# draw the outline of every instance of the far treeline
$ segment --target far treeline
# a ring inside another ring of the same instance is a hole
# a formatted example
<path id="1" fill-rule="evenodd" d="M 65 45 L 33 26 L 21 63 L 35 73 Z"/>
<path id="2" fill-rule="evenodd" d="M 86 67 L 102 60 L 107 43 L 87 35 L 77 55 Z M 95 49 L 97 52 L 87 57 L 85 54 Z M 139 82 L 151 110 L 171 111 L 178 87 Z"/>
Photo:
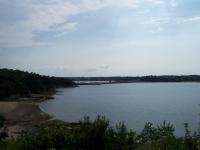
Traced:
<path id="1" fill-rule="evenodd" d="M 178 76 L 172 75 L 164 75 L 162 76 L 145 76 L 127 77 L 121 77 L 123 76 L 115 77 L 70 77 L 68 78 L 74 81 L 101 81 L 118 82 L 200 82 L 200 75 L 182 75 Z"/>
<path id="2" fill-rule="evenodd" d="M 76 86 L 76 84 L 74 82 L 69 79 L 60 77 L 54 77 L 44 76 L 34 73 L 31 72 L 31 73 L 18 70 L 6 69 L 0 69 L 0 98 L 6 98 L 13 95 L 18 95 L 22 97 L 27 97 L 34 93 L 41 93 L 51 91 L 55 91 L 55 88 L 62 87 L 69 87 Z"/>

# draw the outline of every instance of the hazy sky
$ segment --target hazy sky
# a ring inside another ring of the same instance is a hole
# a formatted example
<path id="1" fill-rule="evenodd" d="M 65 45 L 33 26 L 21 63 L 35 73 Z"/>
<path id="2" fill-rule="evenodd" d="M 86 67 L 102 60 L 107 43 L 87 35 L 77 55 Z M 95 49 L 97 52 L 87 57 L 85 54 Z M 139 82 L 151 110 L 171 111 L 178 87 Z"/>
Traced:
<path id="1" fill-rule="evenodd" d="M 133 76 L 138 75 L 185 74 L 200 74 L 200 0 L 0 0 L 0 68 L 9 68 L 25 70 L 46 74 L 60 76 L 107 76 L 126 75 Z"/>

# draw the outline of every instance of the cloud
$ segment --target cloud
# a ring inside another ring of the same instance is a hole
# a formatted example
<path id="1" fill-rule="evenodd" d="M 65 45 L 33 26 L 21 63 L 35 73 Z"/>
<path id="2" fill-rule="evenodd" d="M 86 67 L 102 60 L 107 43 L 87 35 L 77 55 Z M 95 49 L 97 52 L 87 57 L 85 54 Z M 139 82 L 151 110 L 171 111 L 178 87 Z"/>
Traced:
<path id="1" fill-rule="evenodd" d="M 30 30 L 23 29 L 19 29 L 22 27 L 17 26 L 14 26 L 10 27 L 1 27 L 0 30 L 0 46 L 1 48 L 5 48 L 10 47 L 8 48 L 25 47 L 36 46 L 40 46 L 44 45 L 44 43 L 33 40 L 35 36 Z"/>
<path id="2" fill-rule="evenodd" d="M 37 41 L 38 33 L 42 33 L 49 32 L 53 34 L 52 38 L 57 37 L 63 36 L 74 31 L 76 31 L 77 27 L 78 21 L 73 22 L 69 19 L 73 16 L 89 12 L 100 10 L 100 9 L 112 7 L 117 8 L 127 8 L 125 7 L 133 8 L 137 8 L 145 2 L 153 4 L 161 4 L 165 3 L 165 0 L 122 0 L 124 1 L 118 0 L 67 0 L 69 1 L 63 0 L 14 0 L 0 3 L 7 3 L 7 11 L 9 11 L 11 5 L 17 4 L 16 9 L 11 11 L 16 12 L 23 10 L 23 14 L 27 17 L 22 17 L 23 19 L 16 20 L 13 24 L 7 23 L 9 24 L 4 24 L 4 22 L 0 22 L 0 36 L 1 42 L 0 40 L 1 47 L 16 47 L 37 46 L 44 45 L 45 43 Z M 170 0 L 171 4 L 175 6 L 175 0 Z M 152 20 L 152 24 L 158 22 L 158 20 Z M 9 15 L 5 17 L 10 17 Z"/>
<path id="3" fill-rule="evenodd" d="M 172 0 L 168 3 L 173 7 L 179 6 L 178 5 L 178 1 L 176 0 Z"/>
<path id="4" fill-rule="evenodd" d="M 178 1 L 180 0 L 147 0 L 148 2 L 159 5 L 168 4 L 172 7 L 176 7 L 178 5 Z"/>
<path id="5" fill-rule="evenodd" d="M 165 30 L 165 25 L 169 23 L 170 23 L 171 19 L 168 17 L 151 17 L 150 19 L 142 23 L 144 25 L 146 25 L 150 27 L 151 29 L 150 28 L 150 33 L 159 33 Z"/>
<path id="6" fill-rule="evenodd" d="M 148 2 L 155 4 L 163 4 L 164 2 L 164 0 L 145 0 Z"/>
<path id="7" fill-rule="evenodd" d="M 121 0 L 84 0 L 74 1 L 68 0 L 70 1 L 62 0 L 42 0 L 44 1 L 36 0 L 15 0 L 11 2 L 7 2 L 7 6 L 11 6 L 14 3 L 18 4 L 18 8 L 12 11 L 20 11 L 17 9 L 24 9 L 24 14 L 27 14 L 27 17 L 23 20 L 17 20 L 14 25 L 12 24 L 7 24 L 0 28 L 0 36 L 1 42 L 0 40 L 1 47 L 16 47 L 35 46 L 42 45 L 42 42 L 36 42 L 37 34 L 35 33 L 44 32 L 50 32 L 55 33 L 55 37 L 59 37 L 71 32 L 75 31 L 77 26 L 78 22 L 71 22 L 69 18 L 74 15 L 78 15 L 79 14 L 98 10 L 107 7 L 131 7 L 136 6 L 137 0 L 124 0 L 122 3 Z M 9 17 L 11 16 L 6 16 Z"/>
<path id="8" fill-rule="evenodd" d="M 100 72 L 105 71 L 109 69 L 109 66 L 107 65 L 102 65 L 102 66 L 94 68 L 87 69 L 87 72 L 92 73 L 99 73 L 97 72 L 102 73 Z"/>
<path id="9" fill-rule="evenodd" d="M 78 23 L 74 22 L 68 22 L 70 23 L 65 23 L 65 24 L 61 26 L 57 26 L 54 28 L 53 29 L 54 31 L 58 31 L 60 32 L 56 34 L 55 37 L 60 37 L 65 35 L 76 30 L 77 26 Z"/>
<path id="10" fill-rule="evenodd" d="M 185 18 L 181 18 L 178 22 L 180 23 L 184 23 L 191 22 L 200 21 L 200 16 L 192 16 L 194 17 Z"/>
<path id="11" fill-rule="evenodd" d="M 99 70 L 97 69 L 93 68 L 91 69 L 87 69 L 87 72 L 92 73 L 93 72 L 97 72 Z"/>
<path id="12" fill-rule="evenodd" d="M 142 24 L 149 25 L 158 25 L 165 24 L 169 23 L 170 19 L 169 17 L 151 17 L 150 19 L 142 23 Z"/>
<path id="13" fill-rule="evenodd" d="M 103 65 L 99 67 L 101 68 L 99 69 L 108 70 L 109 68 L 109 66 L 107 65 Z"/>

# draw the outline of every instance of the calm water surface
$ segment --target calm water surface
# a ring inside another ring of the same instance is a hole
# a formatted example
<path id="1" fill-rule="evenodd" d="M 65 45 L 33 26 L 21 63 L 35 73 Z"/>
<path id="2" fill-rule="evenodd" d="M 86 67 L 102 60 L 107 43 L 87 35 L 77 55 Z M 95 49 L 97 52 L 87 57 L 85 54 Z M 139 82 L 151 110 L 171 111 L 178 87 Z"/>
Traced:
<path id="1" fill-rule="evenodd" d="M 145 122 L 149 121 L 156 125 L 161 123 L 165 120 L 171 123 L 173 123 L 176 129 L 176 135 L 183 135 L 184 131 L 184 123 L 188 122 L 191 130 L 197 130 L 199 125 L 200 120 L 200 116 L 197 114 L 200 112 L 200 108 L 198 104 L 200 104 L 200 83 L 127 83 L 125 84 L 118 84 L 96 85 L 85 85 L 75 88 L 60 89 L 62 92 L 55 95 L 55 99 L 44 102 L 40 105 L 41 109 L 48 113 L 57 119 L 60 119 L 69 122 L 75 122 L 83 118 L 84 115 L 88 115 L 92 118 L 96 117 L 98 114 L 103 115 L 110 119 L 112 125 L 121 121 L 125 122 L 128 128 L 132 128 L 139 132 L 144 126 Z"/>

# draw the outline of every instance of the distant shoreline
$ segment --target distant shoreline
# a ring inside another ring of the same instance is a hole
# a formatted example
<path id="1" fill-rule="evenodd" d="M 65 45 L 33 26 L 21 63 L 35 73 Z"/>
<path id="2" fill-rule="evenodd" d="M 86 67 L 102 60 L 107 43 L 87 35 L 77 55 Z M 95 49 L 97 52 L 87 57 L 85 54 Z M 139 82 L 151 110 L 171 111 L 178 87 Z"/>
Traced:
<path id="1" fill-rule="evenodd" d="M 149 75 L 151 76 L 134 76 L 136 77 L 129 76 L 125 76 L 105 77 L 67 77 L 67 79 L 69 79 L 79 84 L 79 86 L 81 82 L 95 82 L 96 84 L 100 84 L 100 82 L 106 83 L 107 84 L 124 83 L 129 83 L 152 82 L 187 82 L 200 82 L 200 75 L 179 75 L 181 76 L 173 75 L 169 75 L 155 76 Z"/>
<path id="2" fill-rule="evenodd" d="M 81 83 L 74 81 L 77 85 L 97 85 L 112 84 L 117 84 L 132 83 L 200 83 L 200 81 L 180 81 L 182 82 L 178 81 L 175 81 L 171 82 L 173 81 L 169 81 L 163 82 L 165 81 L 158 82 L 154 82 L 152 81 L 153 82 L 148 81 L 150 82 L 144 82 L 140 81 L 134 82 L 135 81 L 131 82 L 107 82 L 109 81 L 105 82 L 95 82 L 97 81 L 93 82 L 92 81 L 90 82 L 79 82 Z"/>

